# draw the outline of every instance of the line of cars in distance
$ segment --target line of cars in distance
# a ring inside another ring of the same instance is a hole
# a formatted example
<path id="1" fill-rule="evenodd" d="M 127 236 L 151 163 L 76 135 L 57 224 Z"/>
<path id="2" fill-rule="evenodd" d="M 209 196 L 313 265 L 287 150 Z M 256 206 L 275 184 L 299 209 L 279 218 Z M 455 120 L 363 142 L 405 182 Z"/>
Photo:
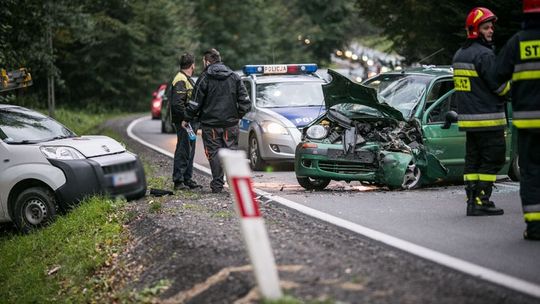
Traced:
<path id="1" fill-rule="evenodd" d="M 332 181 L 353 181 L 386 186 L 392 189 L 411 189 L 441 181 L 461 181 L 463 173 L 465 149 L 465 133 L 458 131 L 451 66 L 427 66 L 383 73 L 366 80 L 359 84 L 332 70 L 325 71 L 330 77 L 318 75 L 316 64 L 289 64 L 285 65 L 249 65 L 244 67 L 241 77 L 252 99 L 252 110 L 243 117 L 239 124 L 240 130 L 238 148 L 246 151 L 252 170 L 271 170 L 273 163 L 293 162 L 298 183 L 307 190 L 322 190 Z M 506 164 L 499 174 L 507 175 L 514 180 L 519 180 L 519 171 L 515 140 L 509 127 L 506 134 L 507 142 Z M 166 117 L 167 103 L 162 104 L 162 132 L 169 132 Z M 512 113 L 509 103 L 507 112 Z"/>

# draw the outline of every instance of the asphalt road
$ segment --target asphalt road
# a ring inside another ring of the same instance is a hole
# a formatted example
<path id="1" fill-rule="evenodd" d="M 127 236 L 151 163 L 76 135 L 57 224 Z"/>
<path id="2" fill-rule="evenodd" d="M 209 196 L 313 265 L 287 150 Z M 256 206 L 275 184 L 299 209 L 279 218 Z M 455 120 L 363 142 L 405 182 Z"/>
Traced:
<path id="1" fill-rule="evenodd" d="M 317 192 L 306 192 L 297 183 L 291 166 L 279 166 L 272 172 L 254 172 L 253 180 L 256 188 L 336 217 L 374 230 L 390 236 L 467 262 L 531 284 L 527 287 L 540 295 L 540 242 L 529 242 L 522 239 L 524 226 L 519 197 L 519 184 L 502 179 L 496 183 L 492 199 L 505 210 L 504 216 L 488 217 L 466 217 L 463 186 L 441 186 L 409 191 L 388 191 L 372 187 L 365 187 L 357 183 L 332 182 L 327 191 Z M 174 152 L 176 138 L 174 134 L 160 134 L 160 121 L 147 118 L 134 125 L 132 131 L 137 137 L 170 153 Z M 203 153 L 202 140 L 198 140 L 196 163 L 204 167 L 209 167 Z"/>

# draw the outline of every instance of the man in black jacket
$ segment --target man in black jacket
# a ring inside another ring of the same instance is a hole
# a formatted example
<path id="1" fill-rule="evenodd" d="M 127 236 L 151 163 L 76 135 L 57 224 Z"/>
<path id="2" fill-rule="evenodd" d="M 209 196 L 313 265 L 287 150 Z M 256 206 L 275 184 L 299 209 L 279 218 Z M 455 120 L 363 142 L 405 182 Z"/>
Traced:
<path id="1" fill-rule="evenodd" d="M 493 24 L 497 18 L 490 10 L 482 7 L 477 7 L 470 12 L 466 20 L 467 41 L 454 55 L 453 61 L 455 92 L 459 111 L 458 123 L 459 129 L 466 132 L 466 150 L 464 176 L 465 187 L 467 198 L 466 216 L 502 215 L 505 211 L 496 207 L 490 199 L 493 183 L 496 179 L 496 174 L 503 167 L 505 160 L 505 128 L 507 124 L 505 113 L 504 103 L 497 94 L 502 95 L 507 91 L 505 86 L 497 87 L 490 70 L 494 63 L 495 57 L 492 47 Z"/>
<path id="2" fill-rule="evenodd" d="M 206 156 L 210 164 L 212 175 L 210 186 L 213 193 L 218 193 L 222 191 L 224 183 L 224 173 L 217 153 L 220 148 L 235 148 L 238 141 L 238 122 L 251 108 L 251 103 L 246 89 L 239 76 L 221 62 L 221 58 L 219 52 L 213 48 L 204 53 L 203 61 L 205 68 L 197 82 L 193 100 L 188 103 L 184 124 L 192 120 L 194 116 L 199 116 Z"/>
<path id="3" fill-rule="evenodd" d="M 540 240 L 540 98 L 540 0 L 523 0 L 523 6 L 524 20 L 523 29 L 514 35 L 506 44 L 499 54 L 493 71 L 499 84 L 512 79 L 513 123 L 517 130 L 518 144 L 520 175 L 520 194 L 524 216 L 527 227 L 524 233 L 524 238 L 530 240 Z"/>
<path id="4" fill-rule="evenodd" d="M 192 94 L 194 83 L 191 77 L 195 68 L 194 57 L 192 54 L 186 53 L 180 57 L 180 67 L 181 71 L 177 73 L 172 82 L 171 95 L 171 115 L 173 124 L 176 130 L 177 138 L 177 142 L 174 156 L 173 175 L 174 189 L 179 190 L 192 189 L 201 187 L 192 179 L 194 155 L 195 155 L 196 139 L 190 139 L 187 131 L 182 124 L 185 114 L 185 110 L 188 100 L 192 99 Z M 193 119 L 191 126 L 196 133 L 199 126 L 198 122 Z"/>

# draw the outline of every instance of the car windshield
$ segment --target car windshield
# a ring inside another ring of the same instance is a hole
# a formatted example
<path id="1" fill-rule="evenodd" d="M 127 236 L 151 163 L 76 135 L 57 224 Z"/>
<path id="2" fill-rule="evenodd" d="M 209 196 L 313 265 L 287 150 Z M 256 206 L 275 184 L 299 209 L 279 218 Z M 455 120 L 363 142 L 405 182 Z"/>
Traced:
<path id="1" fill-rule="evenodd" d="M 284 107 L 320 106 L 324 104 L 324 100 L 321 83 L 317 82 L 277 82 L 275 83 L 265 83 L 257 85 L 257 95 L 256 102 L 257 106 L 265 108 Z"/>
<path id="2" fill-rule="evenodd" d="M 366 81 L 365 85 L 376 89 L 378 94 L 378 98 L 381 103 L 385 103 L 398 110 L 402 113 L 404 117 L 409 117 L 423 95 L 433 77 L 425 75 L 405 74 L 384 74 Z"/>
<path id="3" fill-rule="evenodd" d="M 22 108 L 13 107 L 0 109 L 0 137 L 4 142 L 13 144 L 22 143 L 33 143 L 47 141 L 55 139 L 73 137 L 77 135 L 56 121 L 46 116 L 34 111 Z"/>

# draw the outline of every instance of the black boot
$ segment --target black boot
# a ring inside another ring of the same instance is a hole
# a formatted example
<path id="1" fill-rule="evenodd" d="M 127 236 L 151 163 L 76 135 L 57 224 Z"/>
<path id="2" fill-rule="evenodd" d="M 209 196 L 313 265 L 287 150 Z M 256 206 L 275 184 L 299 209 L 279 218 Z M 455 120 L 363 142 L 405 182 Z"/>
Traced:
<path id="1" fill-rule="evenodd" d="M 504 214 L 504 210 L 496 207 L 494 203 L 488 199 L 491 197 L 493 183 L 491 182 L 480 181 L 477 185 L 476 195 L 475 196 L 474 201 L 470 209 L 467 209 L 467 216 L 481 216 L 500 215 Z"/>
<path id="2" fill-rule="evenodd" d="M 477 186 L 477 181 L 465 181 L 465 190 L 467 198 L 467 215 L 472 212 L 473 204 L 475 199 Z"/>
<path id="3" fill-rule="evenodd" d="M 524 232 L 524 239 L 529 240 L 533 240 L 540 241 L 540 223 L 539 221 L 536 221 L 532 222 L 527 222 L 527 228 Z"/>

